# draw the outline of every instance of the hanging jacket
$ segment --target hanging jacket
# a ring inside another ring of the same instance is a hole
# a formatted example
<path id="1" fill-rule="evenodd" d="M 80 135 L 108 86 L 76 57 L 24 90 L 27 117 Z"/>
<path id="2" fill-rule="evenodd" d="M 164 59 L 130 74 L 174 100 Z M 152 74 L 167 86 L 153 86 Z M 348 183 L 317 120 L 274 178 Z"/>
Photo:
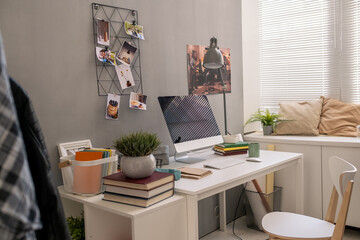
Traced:
<path id="1" fill-rule="evenodd" d="M 29 165 L 35 188 L 37 202 L 39 207 L 43 226 L 41 230 L 36 231 L 37 240 L 71 240 L 59 194 L 53 182 L 50 162 L 43 135 L 32 105 L 28 95 L 14 80 L 10 78 L 11 90 L 13 95 L 20 126 L 22 132 L 28 158 Z"/>
<path id="2" fill-rule="evenodd" d="M 10 88 L 9 80 L 6 71 L 6 65 L 5 56 L 2 43 L 1 32 L 0 35 L 0 240 L 32 240 L 36 239 L 35 230 L 41 229 L 40 213 L 36 203 L 35 190 L 26 155 L 21 131 L 19 125 Z"/>

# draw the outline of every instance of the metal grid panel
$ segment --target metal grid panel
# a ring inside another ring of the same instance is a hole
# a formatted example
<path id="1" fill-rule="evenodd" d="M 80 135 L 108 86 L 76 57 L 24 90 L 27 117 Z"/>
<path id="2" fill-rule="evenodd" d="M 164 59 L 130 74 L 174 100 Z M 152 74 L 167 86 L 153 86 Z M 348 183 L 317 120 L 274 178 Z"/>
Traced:
<path id="1" fill-rule="evenodd" d="M 137 50 L 131 65 L 131 70 L 134 78 L 135 86 L 122 90 L 114 67 L 108 63 L 103 63 L 98 60 L 95 52 L 95 63 L 97 80 L 98 90 L 98 96 L 105 96 L 109 93 L 115 93 L 121 95 L 128 95 L 132 92 L 143 92 L 141 71 L 140 50 L 140 39 L 127 35 L 124 26 L 124 22 L 127 21 L 131 23 L 134 21 L 138 24 L 138 14 L 136 10 L 127 9 L 95 3 L 93 3 L 92 6 L 93 28 L 94 46 L 105 47 L 97 43 L 97 24 L 96 19 L 101 19 L 109 22 L 110 34 L 110 44 L 109 49 L 114 52 L 118 52 L 125 41 L 127 41 L 137 48 Z"/>

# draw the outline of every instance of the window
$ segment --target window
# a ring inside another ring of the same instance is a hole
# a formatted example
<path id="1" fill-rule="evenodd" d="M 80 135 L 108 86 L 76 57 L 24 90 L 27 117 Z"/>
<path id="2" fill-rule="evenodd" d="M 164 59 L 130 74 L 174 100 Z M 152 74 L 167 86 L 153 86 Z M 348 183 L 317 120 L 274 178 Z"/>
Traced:
<path id="1" fill-rule="evenodd" d="M 360 1 L 348 0 L 324 0 L 308 1 L 302 0 L 290 1 L 278 0 L 274 1 L 268 0 L 259 0 L 259 47 L 260 69 L 260 104 L 262 108 L 268 108 L 274 110 L 278 109 L 278 103 L 286 101 L 299 101 L 314 100 L 322 96 L 337 98 L 349 102 L 360 103 L 359 53 L 360 21 Z"/>

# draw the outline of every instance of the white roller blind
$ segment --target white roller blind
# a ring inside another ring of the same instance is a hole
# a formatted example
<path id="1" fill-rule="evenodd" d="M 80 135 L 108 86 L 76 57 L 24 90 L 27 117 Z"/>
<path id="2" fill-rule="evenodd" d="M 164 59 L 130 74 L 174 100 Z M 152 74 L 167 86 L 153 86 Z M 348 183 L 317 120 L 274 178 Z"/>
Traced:
<path id="1" fill-rule="evenodd" d="M 274 110 L 278 109 L 278 103 L 288 101 L 299 101 L 319 99 L 320 96 L 334 97 L 338 98 L 340 94 L 339 79 L 335 37 L 336 28 L 334 23 L 336 18 L 334 1 L 328 0 L 259 0 L 259 47 L 260 69 L 260 103 L 262 108 L 268 108 Z"/>
<path id="2" fill-rule="evenodd" d="M 342 0 L 341 9 L 342 7 L 342 45 L 341 68 L 341 99 L 346 102 L 350 102 L 360 104 L 360 78 L 359 74 L 360 68 L 360 1 L 356 0 Z"/>

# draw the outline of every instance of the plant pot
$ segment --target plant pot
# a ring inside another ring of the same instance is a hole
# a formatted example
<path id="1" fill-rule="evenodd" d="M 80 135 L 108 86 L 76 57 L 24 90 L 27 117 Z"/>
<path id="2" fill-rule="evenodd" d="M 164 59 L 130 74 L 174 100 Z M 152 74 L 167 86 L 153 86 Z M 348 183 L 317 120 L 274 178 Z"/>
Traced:
<path id="1" fill-rule="evenodd" d="M 136 179 L 143 178 L 150 176 L 154 171 L 156 165 L 156 161 L 154 156 L 151 154 L 147 156 L 133 157 L 124 156 L 121 158 L 120 167 L 123 172 L 127 177 Z"/>
<path id="2" fill-rule="evenodd" d="M 271 125 L 263 125 L 263 135 L 271 135 L 273 132 L 273 126 Z"/>

